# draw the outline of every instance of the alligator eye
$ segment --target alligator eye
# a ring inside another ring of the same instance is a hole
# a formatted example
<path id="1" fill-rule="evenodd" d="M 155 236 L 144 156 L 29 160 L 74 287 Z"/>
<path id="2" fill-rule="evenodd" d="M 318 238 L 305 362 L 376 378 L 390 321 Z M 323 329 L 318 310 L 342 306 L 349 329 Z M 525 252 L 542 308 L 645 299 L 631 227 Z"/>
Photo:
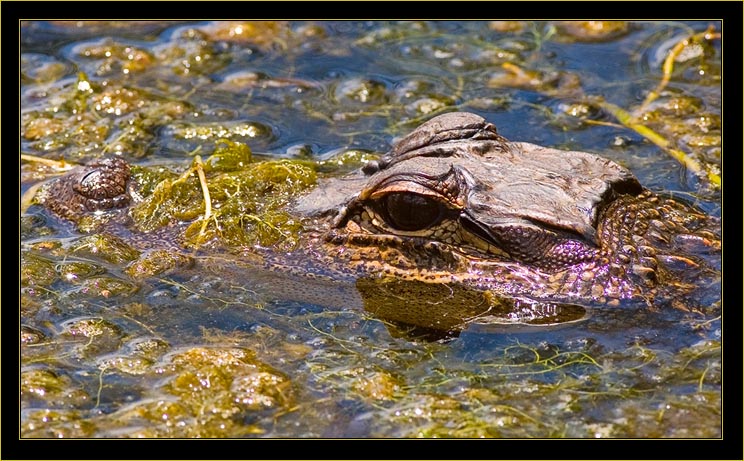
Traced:
<path id="1" fill-rule="evenodd" d="M 442 203 L 432 198 L 423 195 L 399 192 L 395 192 L 385 195 L 381 200 L 384 211 L 384 216 L 389 225 L 396 229 L 404 231 L 415 231 L 427 228 L 435 224 L 441 220 L 445 208 Z"/>

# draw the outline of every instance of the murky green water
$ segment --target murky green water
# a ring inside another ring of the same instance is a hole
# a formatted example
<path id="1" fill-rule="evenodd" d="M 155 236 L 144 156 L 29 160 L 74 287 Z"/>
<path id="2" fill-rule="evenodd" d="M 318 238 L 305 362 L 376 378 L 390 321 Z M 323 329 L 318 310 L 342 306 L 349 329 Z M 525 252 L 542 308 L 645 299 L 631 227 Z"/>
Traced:
<path id="1" fill-rule="evenodd" d="M 721 437 L 721 298 L 692 300 L 690 311 L 667 309 L 659 311 L 597 310 L 589 320 L 552 329 L 530 331 L 473 327 L 452 338 L 429 341 L 404 334 L 339 296 L 318 297 L 314 304 L 287 300 L 285 281 L 260 272 L 204 263 L 142 277 L 130 269 L 140 252 L 167 248 L 165 234 L 122 234 L 125 244 L 115 252 L 97 252 L 95 239 L 33 205 L 21 218 L 21 436 L 37 437 Z M 178 175 L 189 167 L 195 152 L 206 158 L 226 139 L 248 145 L 256 157 L 316 162 L 321 175 L 340 174 L 389 149 L 392 142 L 435 114 L 455 110 L 476 112 L 495 124 L 507 139 L 597 153 L 629 167 L 646 187 L 690 201 L 712 215 L 720 216 L 721 197 L 714 183 L 721 165 L 721 25 L 698 22 L 585 24 L 473 22 L 203 23 L 23 23 L 22 27 L 21 92 L 22 154 L 81 163 L 105 155 L 120 155 L 137 166 L 165 166 Z M 698 174 L 616 118 L 607 103 L 640 115 L 642 122 L 701 168 Z M 22 193 L 57 172 L 49 165 L 32 160 L 22 163 Z M 674 52 L 669 83 L 660 88 L 665 58 Z M 656 88 L 659 98 L 643 103 Z M 695 35 L 686 47 L 677 44 Z"/>

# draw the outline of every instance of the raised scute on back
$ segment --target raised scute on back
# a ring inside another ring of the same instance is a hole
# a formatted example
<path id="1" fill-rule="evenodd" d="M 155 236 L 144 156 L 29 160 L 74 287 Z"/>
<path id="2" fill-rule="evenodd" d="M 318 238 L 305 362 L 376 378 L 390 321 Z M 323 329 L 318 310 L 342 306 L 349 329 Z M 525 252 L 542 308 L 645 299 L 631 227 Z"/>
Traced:
<path id="1" fill-rule="evenodd" d="M 396 156 L 427 146 L 451 140 L 484 139 L 503 140 L 497 131 L 495 126 L 476 114 L 461 112 L 454 112 L 435 117 L 423 124 L 396 144 L 389 155 Z"/>
<path id="2" fill-rule="evenodd" d="M 394 164 L 418 155 L 431 155 L 432 149 L 444 143 L 451 141 L 477 140 L 488 141 L 494 141 L 498 144 L 507 145 L 507 140 L 499 135 L 495 126 L 476 114 L 461 112 L 454 112 L 437 116 L 421 125 L 408 135 L 398 141 L 393 147 L 391 151 L 378 161 L 369 162 L 362 170 L 368 175 L 389 167 Z M 422 152 L 423 147 L 428 149 Z"/>

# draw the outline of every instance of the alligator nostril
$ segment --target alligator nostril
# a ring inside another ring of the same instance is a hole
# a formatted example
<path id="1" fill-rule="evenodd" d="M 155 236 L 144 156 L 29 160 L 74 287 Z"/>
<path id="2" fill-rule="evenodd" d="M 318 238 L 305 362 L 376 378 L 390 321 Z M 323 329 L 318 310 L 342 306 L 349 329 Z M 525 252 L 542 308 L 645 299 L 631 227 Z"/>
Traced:
<path id="1" fill-rule="evenodd" d="M 67 196 L 70 203 L 76 203 L 82 206 L 85 211 L 94 211 L 125 207 L 129 203 L 128 184 L 131 175 L 128 163 L 118 158 L 110 158 L 93 162 L 84 169 L 65 178 L 60 178 L 57 183 L 58 195 L 62 197 Z M 75 207 L 69 204 L 59 205 L 61 209 Z"/>
<path id="2" fill-rule="evenodd" d="M 86 196 L 98 199 L 105 197 L 104 193 L 105 191 L 99 188 L 101 181 L 101 171 L 95 170 L 86 174 L 81 180 L 79 189 L 80 193 Z"/>
<path id="3" fill-rule="evenodd" d="M 124 193 L 125 189 L 115 176 L 110 178 L 110 172 L 107 173 L 100 170 L 93 170 L 85 175 L 80 181 L 79 185 L 78 192 L 87 197 L 99 200 L 107 198 L 113 198 Z"/>

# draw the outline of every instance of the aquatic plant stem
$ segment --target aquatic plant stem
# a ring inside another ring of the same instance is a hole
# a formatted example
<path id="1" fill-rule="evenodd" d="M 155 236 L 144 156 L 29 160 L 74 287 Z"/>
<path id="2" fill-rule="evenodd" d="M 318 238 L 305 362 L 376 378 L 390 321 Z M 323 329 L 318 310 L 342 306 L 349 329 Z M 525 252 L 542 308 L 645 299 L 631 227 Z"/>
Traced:
<path id="1" fill-rule="evenodd" d="M 76 165 L 69 163 L 63 159 L 59 160 L 55 160 L 28 154 L 20 154 L 21 161 L 25 161 L 42 164 L 50 167 L 60 174 L 68 171 L 74 168 Z M 21 197 L 21 214 L 25 213 L 32 204 L 37 192 L 50 179 L 46 179 L 30 187 Z"/>
<path id="2" fill-rule="evenodd" d="M 699 176 L 705 177 L 713 184 L 717 187 L 721 187 L 721 179 L 719 175 L 713 172 L 706 170 L 703 165 L 683 151 L 672 147 L 670 141 L 650 128 L 640 123 L 629 113 L 618 106 L 602 100 L 592 101 L 611 114 L 624 126 L 634 131 L 663 149 L 684 166 Z"/>
<path id="3" fill-rule="evenodd" d="M 98 385 L 96 395 L 96 402 L 93 408 L 93 409 L 97 409 L 100 406 L 101 398 L 102 391 L 104 386 L 103 381 L 103 377 L 107 369 L 106 365 L 105 367 L 102 367 L 99 374 L 98 375 Z"/>
<path id="4" fill-rule="evenodd" d="M 195 155 L 195 168 L 199 177 L 205 203 L 205 212 L 202 225 L 199 234 L 199 240 L 203 237 L 210 218 L 211 218 L 212 214 L 211 199 L 204 171 L 204 166 L 200 155 Z"/>
<path id="5" fill-rule="evenodd" d="M 676 59 L 686 46 L 693 42 L 703 39 L 708 40 L 721 39 L 721 34 L 714 31 L 713 26 L 709 26 L 706 31 L 694 34 L 678 42 L 669 52 L 662 66 L 662 79 L 655 89 L 649 93 L 639 108 L 634 112 L 637 114 L 643 113 L 649 104 L 659 97 L 661 93 L 666 87 L 671 79 Z"/>
<path id="6" fill-rule="evenodd" d="M 20 154 L 20 159 L 30 162 L 40 163 L 51 167 L 58 171 L 63 172 L 68 171 L 76 166 L 69 163 L 63 159 L 61 160 L 57 160 L 49 159 L 28 154 Z"/>
<path id="7" fill-rule="evenodd" d="M 24 214 L 33 203 L 35 197 L 38 190 L 48 181 L 42 181 L 32 186 L 21 196 L 20 205 L 21 210 L 21 214 Z"/>

